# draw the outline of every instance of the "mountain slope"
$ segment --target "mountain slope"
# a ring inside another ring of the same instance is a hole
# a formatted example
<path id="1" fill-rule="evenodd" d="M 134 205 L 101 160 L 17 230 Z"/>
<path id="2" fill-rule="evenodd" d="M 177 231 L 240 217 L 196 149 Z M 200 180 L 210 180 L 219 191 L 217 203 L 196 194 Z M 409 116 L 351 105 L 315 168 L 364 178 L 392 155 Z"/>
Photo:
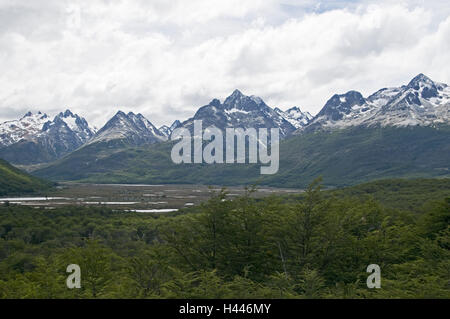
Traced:
<path id="1" fill-rule="evenodd" d="M 35 172 L 37 176 L 55 180 L 72 180 L 107 183 L 192 183 L 229 185 L 255 183 L 283 187 L 305 187 L 315 178 L 322 175 L 327 186 L 345 186 L 376 179 L 389 178 L 442 177 L 449 176 L 450 150 L 450 126 L 444 125 L 438 128 L 424 127 L 379 127 L 375 128 L 355 127 L 329 132 L 322 131 L 305 133 L 280 142 L 280 170 L 276 175 L 260 176 L 260 165 L 232 164 L 190 164 L 174 165 L 169 157 L 173 142 L 157 144 L 151 147 L 129 148 L 111 153 L 105 147 L 101 153 L 80 150 L 53 165 Z"/>
<path id="2" fill-rule="evenodd" d="M 45 191 L 50 188 L 51 184 L 30 175 L 14 167 L 4 160 L 0 159 L 0 196 L 25 194 Z"/>
<path id="3" fill-rule="evenodd" d="M 287 140 L 283 143 L 280 158 L 280 174 L 268 177 L 270 185 L 285 186 L 306 185 L 319 175 L 323 176 L 325 181 L 328 185 L 339 186 L 353 185 L 362 182 L 387 178 L 450 177 L 450 126 L 442 125 L 437 128 L 427 127 L 351 127 L 330 132 L 325 131 L 311 132 L 300 135 Z M 294 177 L 299 178 L 298 182 Z"/>
<path id="4" fill-rule="evenodd" d="M 164 143 L 144 148 L 128 148 L 140 143 L 127 143 L 123 149 L 110 146 L 104 146 L 79 150 L 55 164 L 37 171 L 36 175 L 58 180 L 79 180 L 96 182 L 242 184 L 260 182 L 264 184 L 276 186 L 303 187 L 319 175 L 323 175 L 325 184 L 333 186 L 350 185 L 375 179 L 405 177 L 432 177 L 449 175 L 450 151 L 450 88 L 445 84 L 437 83 L 420 73 L 406 85 L 396 88 L 381 89 L 367 98 L 355 90 L 341 95 L 335 94 L 311 121 L 303 114 L 307 123 L 295 131 L 299 135 L 291 136 L 296 127 L 287 119 L 302 111 L 296 109 L 286 112 L 271 109 L 258 97 L 246 96 L 237 90 L 222 103 L 216 99 L 198 110 L 194 117 L 182 123 L 183 127 L 193 130 L 193 120 L 202 120 L 204 128 L 213 125 L 223 130 L 227 127 L 267 127 L 280 127 L 280 135 L 286 139 L 280 145 L 280 170 L 276 175 L 266 176 L 259 175 L 259 165 L 206 165 L 174 165 L 170 159 L 171 143 Z"/>

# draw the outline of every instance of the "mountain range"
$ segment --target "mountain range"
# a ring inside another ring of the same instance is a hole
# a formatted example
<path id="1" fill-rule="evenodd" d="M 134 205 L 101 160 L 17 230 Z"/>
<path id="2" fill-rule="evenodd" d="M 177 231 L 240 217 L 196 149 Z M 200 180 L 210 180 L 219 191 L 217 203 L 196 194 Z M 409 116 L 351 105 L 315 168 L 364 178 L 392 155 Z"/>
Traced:
<path id="1" fill-rule="evenodd" d="M 270 108 L 261 98 L 254 96 L 247 96 L 243 94 L 239 90 L 235 90 L 222 104 L 219 99 L 214 99 L 207 105 L 200 108 L 193 117 L 181 123 L 181 127 L 183 127 L 193 131 L 193 125 L 195 120 L 203 120 L 203 127 L 214 126 L 222 130 L 228 127 L 239 128 L 280 128 L 280 137 L 284 138 L 292 134 L 297 128 L 304 126 L 303 118 L 300 114 L 296 120 L 290 113 L 284 113 Z"/>
<path id="2" fill-rule="evenodd" d="M 350 91 L 342 95 L 337 94 L 332 97 L 308 125 L 301 130 L 340 128 L 351 126 L 394 126 L 398 127 L 405 126 L 427 126 L 449 122 L 450 114 L 450 87 L 446 84 L 434 82 L 423 74 L 419 74 L 406 85 L 392 88 L 384 88 L 365 98 L 358 91 Z"/>
<path id="3" fill-rule="evenodd" d="M 212 100 L 209 104 L 200 108 L 193 117 L 183 122 L 176 120 L 170 127 L 165 125 L 157 128 L 141 114 L 127 113 L 119 111 L 98 131 L 91 128 L 85 119 L 73 113 L 69 110 L 59 114 L 51 120 L 48 115 L 40 112 L 36 114 L 28 113 L 21 119 L 0 124 L 0 157 L 5 159 L 15 164 L 24 165 L 48 163 L 61 158 L 79 148 L 98 143 L 105 143 L 119 147 L 148 145 L 167 141 L 174 130 L 179 127 L 192 128 L 194 120 L 202 120 L 204 127 L 213 126 L 223 129 L 227 127 L 253 128 L 268 127 L 278 127 L 282 138 L 288 137 L 296 130 L 308 124 L 312 117 L 309 113 L 303 113 L 297 106 L 284 112 L 277 108 L 275 110 L 266 105 L 261 98 L 242 94 L 239 90 L 235 90 L 222 104 L 218 99 Z"/>
<path id="4" fill-rule="evenodd" d="M 90 127 L 85 119 L 73 113 L 69 110 L 58 114 L 51 120 L 48 115 L 40 112 L 34 114 L 30 112 L 26 114 L 19 120 L 5 122 L 0 125 L 0 157 L 10 162 L 23 165 L 49 162 L 58 159 L 82 146 L 94 136 L 95 131 Z"/>
<path id="5" fill-rule="evenodd" d="M 98 131 L 91 130 L 86 121 L 68 111 L 60 114 L 51 121 L 46 114 L 28 114 L 21 119 L 0 125 L 0 156 L 16 164 L 48 163 L 33 173 L 39 176 L 59 180 L 77 180 L 101 182 L 159 182 L 188 183 L 192 182 L 232 184 L 261 180 L 252 166 L 220 165 L 175 166 L 170 161 L 170 136 L 175 128 L 182 127 L 192 130 L 194 120 L 203 120 L 203 127 L 213 125 L 221 129 L 228 127 L 254 128 L 265 127 L 278 127 L 283 141 L 280 146 L 280 172 L 275 176 L 264 178 L 263 184 L 300 186 L 308 179 L 321 174 L 327 174 L 329 183 L 335 185 L 363 181 L 372 178 L 414 176 L 442 176 L 448 174 L 449 151 L 450 143 L 448 131 L 450 102 L 450 86 L 436 82 L 420 73 L 406 85 L 393 88 L 384 88 L 367 97 L 356 91 L 333 95 L 315 117 L 297 107 L 283 111 L 279 108 L 271 108 L 259 97 L 245 95 L 237 89 L 222 102 L 217 99 L 198 109 L 194 116 L 182 122 L 177 120 L 170 126 L 156 127 L 141 114 L 119 112 Z M 33 152 L 48 156 L 32 156 Z M 384 153 L 385 159 L 379 158 Z"/>

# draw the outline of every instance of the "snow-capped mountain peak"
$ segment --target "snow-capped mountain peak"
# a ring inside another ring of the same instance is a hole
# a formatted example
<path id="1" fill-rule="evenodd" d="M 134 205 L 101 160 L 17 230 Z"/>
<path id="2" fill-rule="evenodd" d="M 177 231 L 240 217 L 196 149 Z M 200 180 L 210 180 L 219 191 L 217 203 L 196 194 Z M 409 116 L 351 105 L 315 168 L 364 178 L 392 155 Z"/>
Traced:
<path id="1" fill-rule="evenodd" d="M 179 120 L 175 120 L 170 127 L 171 132 L 177 128 L 181 126 L 181 122 Z"/>
<path id="2" fill-rule="evenodd" d="M 162 133 L 148 120 L 141 114 L 136 114 L 132 112 L 126 114 L 122 111 L 118 111 L 95 135 L 88 143 L 89 144 L 102 141 L 121 140 L 125 140 L 134 145 L 148 144 L 167 140 L 167 137 Z"/>
<path id="3" fill-rule="evenodd" d="M 29 110 L 21 119 L 21 120 L 27 118 L 41 119 L 45 119 L 48 118 L 48 115 L 39 111 L 35 114 L 34 114 L 30 111 Z"/>
<path id="4" fill-rule="evenodd" d="M 2 150 L 2 156 L 13 163 L 22 164 L 29 164 L 54 160 L 76 149 L 82 145 L 94 135 L 85 119 L 82 118 L 68 110 L 57 114 L 52 121 L 48 115 L 41 112 L 35 114 L 31 112 L 26 113 L 22 118 L 0 124 L 0 147 Z M 28 154 L 28 152 L 34 153 L 32 157 L 20 155 L 21 154 Z"/>
<path id="5" fill-rule="evenodd" d="M 271 108 L 260 98 L 256 96 L 250 96 L 244 95 L 240 90 L 234 90 L 232 94 L 225 99 L 222 104 L 219 99 L 213 99 L 209 104 L 199 108 L 194 117 L 182 123 L 182 126 L 192 130 L 194 120 L 203 120 L 203 128 L 214 126 L 220 129 L 224 129 L 228 127 L 243 128 L 280 128 L 280 136 L 284 137 L 293 132 L 295 128 L 288 120 Z"/>
<path id="6" fill-rule="evenodd" d="M 244 98 L 245 97 L 241 91 L 237 89 L 235 89 L 230 96 L 228 96 L 225 100 L 223 104 L 226 105 L 234 105 Z M 212 101 L 217 100 L 219 99 L 215 99 Z"/>
<path id="7" fill-rule="evenodd" d="M 344 94 L 336 94 L 329 100 L 328 100 L 323 109 L 319 112 L 318 116 L 326 116 L 330 117 L 334 121 L 339 120 L 343 118 L 347 115 L 351 113 L 353 108 L 356 106 L 363 106 L 366 102 L 361 93 L 356 91 L 350 91 Z"/>
<path id="8" fill-rule="evenodd" d="M 164 125 L 158 128 L 159 132 L 161 132 L 164 136 L 169 137 L 170 137 L 171 132 L 170 127 L 166 126 L 168 125 Z"/>
<path id="9" fill-rule="evenodd" d="M 418 92 L 422 98 L 426 99 L 430 98 L 439 96 L 438 89 L 438 88 L 435 82 L 434 82 L 429 78 L 423 74 L 419 74 L 411 80 L 407 87 L 414 90 Z"/>
<path id="10" fill-rule="evenodd" d="M 181 122 L 179 120 L 175 120 L 170 127 L 166 125 L 164 125 L 159 128 L 158 129 L 160 133 L 167 137 L 171 137 L 170 136 L 174 130 L 180 126 L 181 126 Z"/>
<path id="11" fill-rule="evenodd" d="M 90 128 L 86 120 L 78 115 L 73 113 L 68 109 L 64 112 L 61 112 L 54 118 L 53 122 L 47 124 L 44 130 L 48 129 L 54 125 L 66 125 L 80 140 L 83 143 L 90 139 L 94 134 L 94 130 Z"/>
<path id="12" fill-rule="evenodd" d="M 224 109 L 230 110 L 231 109 L 244 109 L 249 108 L 250 104 L 258 105 L 260 104 L 255 101 L 255 97 L 246 96 L 240 91 L 236 89 L 233 92 L 230 96 L 226 98 L 223 104 Z M 218 99 L 214 99 L 213 102 L 215 102 L 219 101 Z"/>
<path id="13" fill-rule="evenodd" d="M 283 111 L 279 108 L 274 108 L 275 112 L 276 112 L 290 123 L 297 129 L 301 128 L 305 126 L 312 120 L 313 116 L 308 112 L 304 112 L 298 107 L 292 107 L 286 111 Z"/>
<path id="14" fill-rule="evenodd" d="M 0 124 L 0 148 L 4 158 L 14 163 L 21 164 L 31 164 L 54 160 L 76 149 L 82 145 L 94 135 L 85 119 L 82 118 L 68 110 L 55 116 L 52 121 L 47 114 L 40 112 L 35 113 L 29 112 L 18 120 L 9 121 Z M 27 154 L 30 152 L 34 154 L 32 157 L 20 154 Z"/>
<path id="15" fill-rule="evenodd" d="M 27 112 L 24 116 L 17 120 L 8 121 L 0 124 L 0 147 L 8 146 L 18 142 L 24 139 L 33 139 L 40 135 L 44 126 L 49 120 L 48 115 L 41 112 L 34 114 L 31 112 Z"/>
<path id="16" fill-rule="evenodd" d="M 371 126 L 379 125 L 384 126 L 401 126 L 420 125 L 424 126 L 442 123 L 448 123 L 450 119 L 449 113 L 450 107 L 450 88 L 445 84 L 435 82 L 423 74 L 420 74 L 415 77 L 406 85 L 400 87 L 386 88 L 380 90 L 371 95 L 366 99 L 359 92 L 351 91 L 341 95 L 336 94 L 329 100 L 318 114 L 305 129 L 330 128 L 339 128 L 358 125 Z"/>
<path id="17" fill-rule="evenodd" d="M 426 86 L 431 87 L 429 86 L 434 86 L 435 84 L 431 79 L 422 73 L 421 73 L 416 76 L 409 82 L 407 86 L 410 87 L 417 89 L 422 86 Z"/>

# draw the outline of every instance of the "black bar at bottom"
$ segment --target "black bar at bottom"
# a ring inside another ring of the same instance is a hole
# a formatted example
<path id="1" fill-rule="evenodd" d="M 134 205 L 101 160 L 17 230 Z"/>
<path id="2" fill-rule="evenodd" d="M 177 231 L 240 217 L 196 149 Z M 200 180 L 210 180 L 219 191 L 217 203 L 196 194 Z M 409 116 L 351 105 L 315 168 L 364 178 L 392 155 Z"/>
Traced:
<path id="1" fill-rule="evenodd" d="M 405 315 L 421 310 L 433 309 L 433 313 L 439 313 L 439 307 L 445 312 L 448 308 L 450 300 L 333 300 L 272 300 L 268 299 L 246 300 L 200 300 L 193 300 L 0 300 L 0 308 L 3 313 L 8 308 L 17 316 L 22 311 L 41 312 L 47 314 L 53 313 L 57 315 L 69 314 L 81 318 L 91 318 L 94 313 L 101 313 L 105 312 L 128 318 L 140 313 L 139 317 L 150 318 L 265 318 L 309 318 L 327 315 L 335 316 L 339 314 L 364 318 L 372 316 L 383 317 L 393 310 Z"/>

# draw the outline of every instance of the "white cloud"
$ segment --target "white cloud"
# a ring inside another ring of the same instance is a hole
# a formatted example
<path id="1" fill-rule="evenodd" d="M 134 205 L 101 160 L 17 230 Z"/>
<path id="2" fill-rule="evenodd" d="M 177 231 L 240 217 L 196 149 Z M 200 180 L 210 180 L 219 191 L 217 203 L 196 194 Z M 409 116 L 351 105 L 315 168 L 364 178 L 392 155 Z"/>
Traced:
<path id="1" fill-rule="evenodd" d="M 367 95 L 384 86 L 402 85 L 419 72 L 423 72 L 438 81 L 450 82 L 449 44 L 450 32 L 450 6 L 437 1 L 380 2 L 322 1 L 319 7 L 315 1 L 230 0 L 226 1 L 197 0 L 155 1 L 68 1 L 64 0 L 14 1 L 0 0 L 0 120 L 16 118 L 27 109 L 56 113 L 68 106 L 99 127 L 118 110 L 141 112 L 157 125 L 170 123 L 176 119 L 185 119 L 213 98 L 224 98 L 238 87 L 245 93 L 259 95 L 271 106 L 289 107 L 297 105 L 315 114 L 332 94 L 355 89 Z"/>

